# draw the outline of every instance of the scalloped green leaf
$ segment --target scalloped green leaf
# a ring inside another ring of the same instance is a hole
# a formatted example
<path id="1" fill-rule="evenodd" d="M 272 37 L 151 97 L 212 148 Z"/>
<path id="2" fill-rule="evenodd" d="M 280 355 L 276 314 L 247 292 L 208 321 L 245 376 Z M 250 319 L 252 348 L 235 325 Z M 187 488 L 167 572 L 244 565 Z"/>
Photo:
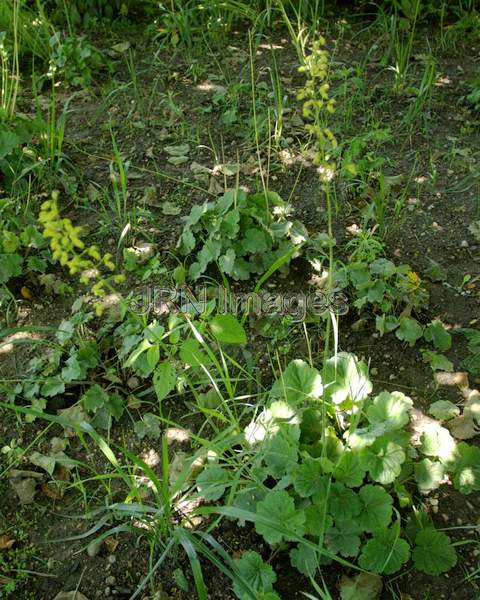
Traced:
<path id="1" fill-rule="evenodd" d="M 359 517 L 359 523 L 364 531 L 371 532 L 381 529 L 387 528 L 391 521 L 393 506 L 393 498 L 380 486 L 369 484 L 361 488 L 359 492 L 360 501 L 362 505 Z"/>
<path id="2" fill-rule="evenodd" d="M 304 533 L 305 516 L 303 511 L 296 509 L 293 498 L 284 490 L 270 492 L 265 499 L 257 503 L 257 514 L 264 519 L 255 522 L 255 530 L 270 544 L 276 544 L 284 540 L 295 540 L 297 536 L 302 537 Z"/>
<path id="3" fill-rule="evenodd" d="M 455 548 L 451 545 L 449 537 L 444 533 L 431 528 L 427 528 L 418 533 L 415 539 L 416 546 L 413 551 L 412 556 L 416 568 L 432 576 L 437 576 L 449 570 L 456 565 L 457 559 Z"/>
<path id="4" fill-rule="evenodd" d="M 238 570 L 246 585 L 237 578 L 234 581 L 233 589 L 238 598 L 242 599 L 247 594 L 252 591 L 259 592 L 271 592 L 273 584 L 277 579 L 275 572 L 271 566 L 263 560 L 261 556 L 256 551 L 246 551 L 239 560 L 235 560 Z"/>
<path id="5" fill-rule="evenodd" d="M 359 564 L 363 569 L 377 573 L 392 574 L 400 570 L 403 564 L 407 562 L 410 556 L 410 547 L 407 541 L 398 536 L 398 527 L 394 527 L 390 529 L 376 532 L 371 540 L 364 545 L 359 560 Z"/>

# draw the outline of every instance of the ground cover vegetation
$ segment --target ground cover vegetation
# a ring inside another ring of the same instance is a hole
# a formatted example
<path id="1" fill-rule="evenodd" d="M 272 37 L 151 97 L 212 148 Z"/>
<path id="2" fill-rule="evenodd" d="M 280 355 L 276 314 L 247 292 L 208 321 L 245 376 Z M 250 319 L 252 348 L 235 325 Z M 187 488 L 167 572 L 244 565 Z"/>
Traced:
<path id="1" fill-rule="evenodd" d="M 474 0 L 437 1 L 211 0 L 3 0 L 0 11 L 0 597 L 50 600 L 227 598 L 250 599 L 432 600 L 480 598 L 480 544 L 478 514 L 480 485 L 480 112 L 480 17 Z"/>

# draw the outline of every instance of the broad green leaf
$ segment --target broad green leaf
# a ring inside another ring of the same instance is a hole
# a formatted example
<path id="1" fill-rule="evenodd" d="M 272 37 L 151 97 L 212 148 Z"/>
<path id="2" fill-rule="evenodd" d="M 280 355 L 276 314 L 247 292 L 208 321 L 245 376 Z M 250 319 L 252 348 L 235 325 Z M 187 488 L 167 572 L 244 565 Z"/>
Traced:
<path id="1" fill-rule="evenodd" d="M 241 242 L 242 246 L 247 252 L 252 254 L 259 253 L 267 251 L 268 247 L 266 234 L 262 230 L 254 228 L 251 228 L 245 231 L 245 238 Z"/>
<path id="2" fill-rule="evenodd" d="M 385 294 L 386 286 L 385 282 L 378 280 L 373 283 L 369 286 L 367 293 L 367 298 L 368 302 L 380 304 L 383 299 Z"/>
<path id="3" fill-rule="evenodd" d="M 359 560 L 359 564 L 363 569 L 377 573 L 382 573 L 389 575 L 399 571 L 403 564 L 407 562 L 410 556 L 410 549 L 409 544 L 398 536 L 397 531 L 398 527 L 376 532 L 371 540 L 364 545 Z"/>
<path id="4" fill-rule="evenodd" d="M 335 526 L 330 528 L 327 532 L 325 540 L 328 547 L 333 553 L 338 554 L 338 553 L 345 557 L 355 557 L 358 553 L 360 546 L 360 536 L 361 530 L 356 519 L 347 519 L 347 520 L 335 521 Z"/>
<path id="5" fill-rule="evenodd" d="M 363 401 L 372 390 L 372 385 L 368 377 L 368 368 L 366 364 L 358 360 L 353 354 L 341 352 L 334 357 L 330 358 L 325 366 L 324 373 L 325 398 L 332 401 L 335 404 L 340 404 L 349 399 L 355 403 Z"/>
<path id="6" fill-rule="evenodd" d="M 426 458 L 414 465 L 415 480 L 421 493 L 426 494 L 439 487 L 445 475 L 445 467 L 439 462 L 435 462 Z"/>
<path id="7" fill-rule="evenodd" d="M 413 401 L 402 393 L 397 391 L 391 392 L 383 391 L 373 400 L 373 404 L 368 407 L 367 412 L 368 421 L 373 424 L 378 424 L 385 423 L 387 431 L 392 430 L 400 429 L 407 425 L 410 419 L 410 411 L 413 406 Z"/>
<path id="8" fill-rule="evenodd" d="M 239 225 L 240 213 L 238 209 L 235 209 L 228 212 L 223 218 L 220 225 L 220 232 L 226 236 L 231 239 L 236 238 L 239 230 Z"/>
<path id="9" fill-rule="evenodd" d="M 114 393 L 115 394 L 109 394 L 107 399 L 105 403 L 105 407 L 110 415 L 118 420 L 122 416 L 125 408 L 124 401 L 122 397 L 118 394 Z"/>
<path id="10" fill-rule="evenodd" d="M 409 317 L 404 317 L 399 320 L 399 326 L 395 333 L 396 337 L 401 340 L 408 342 L 410 346 L 413 346 L 417 340 L 421 338 L 423 334 L 423 329 L 421 325 L 414 319 Z"/>
<path id="11" fill-rule="evenodd" d="M 302 360 L 297 359 L 290 362 L 280 379 L 276 381 L 272 388 L 272 396 L 284 398 L 290 406 L 301 403 L 308 399 L 317 399 L 321 397 L 323 392 L 323 388 L 321 376 L 317 369 L 310 367 L 307 363 Z"/>
<path id="12" fill-rule="evenodd" d="M 153 377 L 153 384 L 158 400 L 161 401 L 175 388 L 177 377 L 175 369 L 169 362 L 163 362 L 156 367 Z"/>
<path id="13" fill-rule="evenodd" d="M 47 401 L 45 399 L 41 398 L 33 398 L 30 407 L 34 410 L 38 412 L 43 412 L 45 409 L 47 405 Z M 36 416 L 31 414 L 27 414 L 26 416 L 25 414 L 25 421 L 28 423 L 32 423 L 36 420 Z"/>
<path id="14" fill-rule="evenodd" d="M 331 484 L 328 501 L 329 511 L 335 521 L 341 521 L 351 519 L 357 517 L 359 514 L 361 509 L 361 505 L 358 494 L 346 487 L 342 483 L 336 482 Z"/>
<path id="15" fill-rule="evenodd" d="M 429 342 L 433 343 L 434 347 L 441 352 L 449 351 L 452 341 L 451 336 L 446 330 L 440 320 L 434 320 L 425 328 L 424 335 L 425 340 Z"/>
<path id="16" fill-rule="evenodd" d="M 348 487 L 359 487 L 362 483 L 366 473 L 366 471 L 363 467 L 359 454 L 355 452 L 347 450 L 348 451 L 343 452 L 334 468 L 333 475 L 336 481 L 338 481 L 344 484 Z"/>
<path id="17" fill-rule="evenodd" d="M 438 400 L 430 405 L 428 412 L 434 417 L 439 420 L 447 421 L 455 417 L 460 415 L 460 408 L 451 402 L 447 400 Z"/>
<path id="18" fill-rule="evenodd" d="M 449 570 L 456 565 L 457 557 L 454 547 L 451 545 L 449 537 L 444 533 L 431 528 L 427 528 L 419 532 L 415 540 L 416 545 L 413 551 L 412 556 L 416 568 L 432 576 L 437 576 Z"/>
<path id="19" fill-rule="evenodd" d="M 40 394 L 45 397 L 52 397 L 64 393 L 65 389 L 65 385 L 64 382 L 57 378 L 51 378 L 45 382 L 42 386 Z"/>
<path id="20" fill-rule="evenodd" d="M 393 331 L 398 327 L 399 323 L 398 319 L 392 315 L 386 315 L 384 314 L 380 316 L 378 314 L 376 317 L 376 328 L 379 332 L 382 337 L 385 333 L 389 333 Z"/>
<path id="21" fill-rule="evenodd" d="M 68 358 L 66 362 L 66 366 L 62 368 L 61 375 L 63 380 L 68 383 L 81 378 L 82 372 L 82 368 L 78 361 L 77 356 L 74 354 Z"/>
<path id="22" fill-rule="evenodd" d="M 14 277 L 21 275 L 22 271 L 23 258 L 19 255 L 15 254 L 4 254 L 0 253 L 0 284 L 8 282 L 8 280 Z"/>
<path id="23" fill-rule="evenodd" d="M 195 246 L 195 238 L 193 233 L 190 228 L 185 228 L 177 243 L 177 247 L 182 255 L 188 255 L 194 250 Z"/>
<path id="24" fill-rule="evenodd" d="M 298 464 L 292 471 L 291 473 L 295 490 L 300 497 L 305 498 L 312 496 L 324 489 L 324 481 L 322 477 L 322 469 L 320 461 L 310 458 L 306 458 L 302 464 Z"/>
<path id="25" fill-rule="evenodd" d="M 3 242 L 2 240 L 3 249 L 7 254 L 11 254 L 15 252 L 19 248 L 20 244 L 20 239 L 17 235 L 10 231 L 4 229 L 3 234 Z"/>
<path id="26" fill-rule="evenodd" d="M 317 536 L 323 536 L 326 530 L 333 526 L 333 519 L 326 511 L 327 497 L 325 491 L 325 495 L 316 493 L 313 504 L 309 505 L 304 509 L 305 517 L 305 534 Z M 328 479 L 324 477 L 326 490 L 328 487 Z"/>
<path id="27" fill-rule="evenodd" d="M 290 561 L 293 567 L 297 569 L 301 573 L 306 576 L 314 576 L 319 564 L 317 554 L 311 547 L 301 543 L 290 551 Z"/>
<path id="28" fill-rule="evenodd" d="M 73 336 L 75 332 L 74 324 L 69 320 L 62 320 L 58 327 L 56 334 L 56 337 L 59 343 L 63 345 L 66 341 L 70 340 Z"/>
<path id="29" fill-rule="evenodd" d="M 234 316 L 227 314 L 221 314 L 215 316 L 209 323 L 209 325 L 213 335 L 219 342 L 229 344 L 245 344 L 247 341 L 247 337 L 243 327 Z"/>
<path id="30" fill-rule="evenodd" d="M 202 272 L 204 272 L 209 264 L 214 261 L 218 259 L 220 255 L 222 247 L 220 240 L 212 239 L 208 239 L 204 244 L 201 250 L 197 255 L 197 260 L 200 266 Z"/>
<path id="31" fill-rule="evenodd" d="M 362 458 L 364 467 L 368 469 L 371 478 L 375 481 L 384 485 L 391 483 L 397 478 L 401 471 L 401 467 L 406 457 L 405 453 L 401 446 L 387 438 L 379 438 L 370 447 L 365 450 Z"/>
<path id="32" fill-rule="evenodd" d="M 392 276 L 396 272 L 396 268 L 395 264 L 387 259 L 383 258 L 375 259 L 369 266 L 371 274 L 377 275 L 386 279 Z"/>
<path id="33" fill-rule="evenodd" d="M 286 473 L 290 469 L 297 464 L 297 459 L 298 445 L 297 440 L 293 437 L 289 436 L 287 431 L 282 429 L 272 436 L 265 442 L 264 449 L 263 459 L 268 469 L 268 473 L 276 479 L 281 479 Z"/>
<path id="34" fill-rule="evenodd" d="M 480 491 L 480 448 L 475 446 L 471 446 L 464 442 L 462 442 L 456 447 L 459 455 L 454 466 L 454 487 L 464 494 L 468 494 L 474 491 Z"/>
<path id="35" fill-rule="evenodd" d="M 453 363 L 445 356 L 433 351 L 423 350 L 422 353 L 422 357 L 423 361 L 429 364 L 433 371 L 441 371 L 452 372 L 454 368 Z"/>
<path id="36" fill-rule="evenodd" d="M 264 500 L 260 501 L 257 505 L 257 514 L 267 520 L 267 523 L 258 521 L 255 524 L 256 531 L 263 536 L 266 541 L 270 544 L 276 544 L 283 540 L 295 540 L 296 536 L 302 537 L 304 533 L 305 514 L 296 508 L 293 498 L 284 490 L 270 492 Z"/>
<path id="37" fill-rule="evenodd" d="M 230 476 L 227 470 L 217 465 L 207 466 L 198 476 L 196 481 L 198 490 L 201 496 L 207 501 L 215 501 L 222 497 L 230 481 Z"/>
<path id="38" fill-rule="evenodd" d="M 157 439 L 160 437 L 160 427 L 158 418 L 154 414 L 150 413 L 143 414 L 142 420 L 135 422 L 134 426 L 134 430 L 137 436 L 141 439 L 147 437 Z"/>
<path id="39" fill-rule="evenodd" d="M 46 260 L 36 256 L 32 256 L 27 259 L 27 266 L 28 270 L 37 272 L 41 273 L 45 273 L 47 268 L 47 262 Z"/>
<path id="40" fill-rule="evenodd" d="M 160 357 L 160 350 L 159 345 L 154 345 L 148 349 L 147 352 L 147 361 L 151 369 L 154 369 L 158 362 Z"/>
<path id="41" fill-rule="evenodd" d="M 256 592 L 268 592 L 272 590 L 273 583 L 278 579 L 273 569 L 268 563 L 264 562 L 261 556 L 256 551 L 246 551 L 239 560 L 235 561 L 238 569 L 241 576 L 249 586 L 248 588 L 240 581 L 236 578 L 233 588 L 235 593 L 239 599 L 243 599 L 245 594 L 252 590 Z"/>
<path id="42" fill-rule="evenodd" d="M 16 148 L 21 144 L 21 139 L 10 129 L 5 128 L 0 130 L 0 161 L 6 157 Z"/>
<path id="43" fill-rule="evenodd" d="M 219 257 L 219 266 L 221 271 L 231 276 L 233 271 L 236 256 L 235 251 L 230 247 L 225 253 L 225 254 Z"/>
<path id="44" fill-rule="evenodd" d="M 180 347 L 179 355 L 182 360 L 187 364 L 193 367 L 197 367 L 201 365 L 208 365 L 212 362 L 208 356 L 201 347 L 200 343 L 196 339 L 190 338 L 185 341 Z"/>
<path id="45" fill-rule="evenodd" d="M 89 412 L 96 413 L 98 409 L 104 406 L 105 403 L 108 399 L 108 395 L 106 391 L 98 384 L 93 384 L 87 391 L 80 399 L 82 403 L 84 408 Z"/>
<path id="46" fill-rule="evenodd" d="M 449 431 L 437 423 L 428 423 L 425 427 L 423 432 L 420 437 L 420 450 L 424 455 L 437 457 L 442 461 L 448 461 L 454 458 L 456 450 L 456 443 Z"/>
<path id="47" fill-rule="evenodd" d="M 380 529 L 386 529 L 390 523 L 392 515 L 393 498 L 380 486 L 369 484 L 360 489 L 359 494 L 362 505 L 359 517 L 359 522 L 363 530 L 370 532 L 374 532 Z"/>

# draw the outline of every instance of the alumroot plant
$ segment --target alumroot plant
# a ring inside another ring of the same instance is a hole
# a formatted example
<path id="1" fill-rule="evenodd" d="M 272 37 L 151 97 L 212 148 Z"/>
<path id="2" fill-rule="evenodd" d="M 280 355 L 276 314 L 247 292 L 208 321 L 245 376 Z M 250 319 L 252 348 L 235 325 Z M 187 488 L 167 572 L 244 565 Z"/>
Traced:
<path id="1" fill-rule="evenodd" d="M 107 277 L 102 277 L 102 269 L 106 268 L 111 271 L 116 270 L 110 253 L 101 254 L 98 247 L 94 245 L 87 247 L 80 238 L 81 232 L 81 227 L 75 227 L 69 218 L 61 218 L 58 208 L 58 192 L 53 191 L 51 198 L 42 204 L 38 220 L 43 226 L 43 236 L 50 240 L 50 246 L 54 259 L 58 260 L 62 266 L 68 266 L 71 275 L 80 274 L 80 283 L 85 284 L 92 282 L 91 293 L 98 298 L 103 298 L 106 294 L 106 288 L 110 287 L 110 282 L 121 283 L 125 278 L 123 274 L 117 274 Z M 101 315 L 104 307 L 102 302 L 96 302 L 95 307 L 97 315 Z"/>

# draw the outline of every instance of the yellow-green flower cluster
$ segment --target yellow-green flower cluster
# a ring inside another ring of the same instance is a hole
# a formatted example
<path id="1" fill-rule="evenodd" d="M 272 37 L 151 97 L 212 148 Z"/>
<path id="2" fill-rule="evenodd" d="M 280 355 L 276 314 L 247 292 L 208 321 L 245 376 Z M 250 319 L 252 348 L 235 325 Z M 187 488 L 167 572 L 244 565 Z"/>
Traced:
<path id="1" fill-rule="evenodd" d="M 303 117 L 311 122 L 306 125 L 306 129 L 316 140 L 316 152 L 314 158 L 314 163 L 318 168 L 318 172 L 323 183 L 328 183 L 335 175 L 335 164 L 330 153 L 337 147 L 337 142 L 333 133 L 326 125 L 326 115 L 334 112 L 334 100 L 329 98 L 328 69 L 329 53 L 324 47 L 326 43 L 325 38 L 321 37 L 313 42 L 311 54 L 307 55 L 304 60 L 304 64 L 300 67 L 299 71 L 305 73 L 307 77 L 305 85 L 299 92 L 297 96 L 299 100 L 303 100 Z"/>
<path id="2" fill-rule="evenodd" d="M 94 245 L 87 247 L 81 239 L 81 227 L 75 227 L 68 218 L 61 218 L 58 208 L 58 192 L 53 192 L 52 197 L 41 205 L 39 220 L 43 227 L 43 236 L 50 240 L 50 246 L 53 256 L 62 266 L 67 266 L 71 275 L 80 274 L 80 280 L 81 284 L 87 284 L 95 280 L 91 288 L 91 293 L 98 298 L 103 298 L 106 294 L 106 288 L 110 286 L 110 279 L 115 283 L 122 283 L 125 278 L 123 274 L 116 274 L 106 278 L 102 278 L 102 267 L 112 271 L 116 270 L 110 253 L 101 254 L 98 247 Z M 104 306 L 100 303 L 96 303 L 95 307 L 98 315 L 102 313 Z"/>

